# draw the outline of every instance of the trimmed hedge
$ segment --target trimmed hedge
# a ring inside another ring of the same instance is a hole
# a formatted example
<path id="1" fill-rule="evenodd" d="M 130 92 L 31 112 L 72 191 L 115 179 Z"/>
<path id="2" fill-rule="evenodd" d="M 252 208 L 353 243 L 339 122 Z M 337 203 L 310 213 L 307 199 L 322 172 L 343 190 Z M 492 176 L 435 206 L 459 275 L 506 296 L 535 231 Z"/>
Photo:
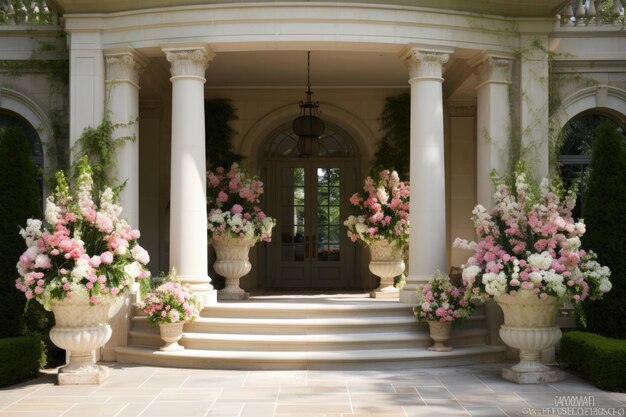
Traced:
<path id="1" fill-rule="evenodd" d="M 570 331 L 563 334 L 560 346 L 561 359 L 569 364 L 570 368 L 579 372 L 595 386 L 612 391 L 626 392 L 626 379 L 625 375 L 626 369 L 626 340 L 620 339 L 614 339 L 591 333 L 578 331 Z"/>
<path id="2" fill-rule="evenodd" d="M 33 377 L 37 375 L 40 368 L 45 366 L 45 352 L 44 345 L 40 337 L 36 336 L 22 336 L 20 337 L 4 338 L 0 340 L 0 387 L 9 386 Z"/>
<path id="3" fill-rule="evenodd" d="M 585 199 L 584 218 L 586 226 L 586 235 L 582 238 L 583 248 L 592 250 L 598 254 L 598 262 L 609 267 L 612 273 L 610 280 L 613 286 L 612 290 L 606 294 L 602 300 L 592 301 L 588 300 L 581 305 L 585 314 L 586 330 L 606 336 L 622 339 L 626 338 L 626 269 L 626 238 L 626 223 L 623 219 L 626 208 L 626 141 L 618 131 L 614 124 L 607 122 L 599 126 L 593 146 L 593 157 L 590 167 L 591 171 L 588 181 Z"/>
<path id="4" fill-rule="evenodd" d="M 19 226 L 26 226 L 26 220 L 31 217 L 41 217 L 41 211 L 39 191 L 36 179 L 36 168 L 30 159 L 30 144 L 20 129 L 9 127 L 0 127 L 0 283 L 0 300 L 2 300 L 2 309 L 0 309 L 0 338 L 9 337 L 15 337 L 23 334 L 21 321 L 26 301 L 24 294 L 15 289 L 15 281 L 18 276 L 16 264 L 20 256 L 26 248 L 24 240 L 19 233 Z"/>

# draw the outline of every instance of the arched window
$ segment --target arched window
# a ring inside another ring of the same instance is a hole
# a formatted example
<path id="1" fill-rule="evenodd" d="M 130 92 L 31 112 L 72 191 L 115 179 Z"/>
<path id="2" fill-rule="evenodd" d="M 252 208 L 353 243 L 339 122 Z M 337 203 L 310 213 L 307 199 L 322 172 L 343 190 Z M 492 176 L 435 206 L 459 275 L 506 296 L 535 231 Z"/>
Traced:
<path id="1" fill-rule="evenodd" d="M 29 142 L 31 150 L 31 160 L 38 168 L 37 180 L 41 195 L 43 201 L 43 179 L 42 175 L 44 164 L 44 150 L 38 133 L 34 127 L 25 119 L 16 113 L 4 109 L 0 109 L 0 127 L 13 127 L 21 130 Z"/>
<path id="2" fill-rule="evenodd" d="M 603 122 L 608 121 L 616 125 L 620 130 L 626 141 L 626 129 L 622 126 L 614 119 L 608 116 L 600 114 L 582 114 L 572 119 L 564 126 L 562 131 L 563 139 L 563 146 L 559 158 L 561 164 L 560 173 L 566 187 L 568 187 L 575 183 L 579 183 L 579 189 L 576 207 L 573 214 L 575 218 L 583 217 L 585 203 L 584 198 L 585 186 L 589 172 L 588 168 L 592 158 L 592 154 L 593 142 L 598 128 Z"/>
<path id="3" fill-rule="evenodd" d="M 351 157 L 355 157 L 356 155 L 353 145 L 347 134 L 340 129 L 327 123 L 325 132 L 319 139 L 319 149 L 316 156 L 326 158 Z M 280 130 L 273 134 L 271 138 L 267 142 L 264 149 L 264 158 L 299 157 L 298 146 L 297 148 L 298 138 L 290 126 Z"/>

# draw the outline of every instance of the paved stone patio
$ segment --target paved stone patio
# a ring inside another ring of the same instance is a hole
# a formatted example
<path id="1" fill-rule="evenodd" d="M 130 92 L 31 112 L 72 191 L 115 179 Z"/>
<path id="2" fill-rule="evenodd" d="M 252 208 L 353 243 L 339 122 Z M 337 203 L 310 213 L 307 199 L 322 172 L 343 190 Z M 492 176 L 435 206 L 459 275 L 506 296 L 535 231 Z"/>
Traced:
<path id="1" fill-rule="evenodd" d="M 111 367 L 111 377 L 100 386 L 57 386 L 55 371 L 14 387 L 0 390 L 0 417 L 288 417 L 362 417 L 369 416 L 400 417 L 473 416 L 480 417 L 542 415 L 596 415 L 608 410 L 609 415 L 623 416 L 626 409 L 626 394 L 612 393 L 600 390 L 570 374 L 563 382 L 547 385 L 517 385 L 503 380 L 499 375 L 502 364 L 495 364 L 435 369 L 316 371 L 234 371 L 160 368 L 113 363 Z M 555 402 L 580 397 L 594 401 L 588 414 L 575 414 L 581 412 L 555 409 Z"/>

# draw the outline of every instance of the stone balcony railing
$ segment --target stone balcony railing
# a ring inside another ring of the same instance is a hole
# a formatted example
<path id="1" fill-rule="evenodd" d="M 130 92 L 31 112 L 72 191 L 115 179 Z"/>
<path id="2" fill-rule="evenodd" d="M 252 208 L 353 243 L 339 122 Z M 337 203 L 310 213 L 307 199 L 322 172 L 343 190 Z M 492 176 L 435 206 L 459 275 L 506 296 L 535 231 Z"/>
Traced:
<path id="1" fill-rule="evenodd" d="M 557 24 L 562 27 L 570 27 L 605 26 L 611 25 L 624 27 L 624 4 L 626 0 L 571 0 L 560 12 L 557 16 Z"/>
<path id="2" fill-rule="evenodd" d="M 18 26 L 31 25 L 56 25 L 58 22 L 58 15 L 54 11 L 50 10 L 44 0 L 0 0 L 0 25 Z"/>

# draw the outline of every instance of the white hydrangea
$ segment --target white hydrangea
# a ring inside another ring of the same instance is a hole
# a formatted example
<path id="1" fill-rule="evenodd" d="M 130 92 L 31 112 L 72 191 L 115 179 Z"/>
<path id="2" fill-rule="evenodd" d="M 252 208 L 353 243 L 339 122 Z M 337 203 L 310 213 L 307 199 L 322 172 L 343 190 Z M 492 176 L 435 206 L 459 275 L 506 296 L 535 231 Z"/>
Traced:
<path id="1" fill-rule="evenodd" d="M 565 295 L 566 289 L 563 276 L 557 273 L 552 269 L 545 272 L 543 278 L 546 286 L 550 289 L 556 293 L 557 297 L 562 297 Z"/>
<path id="2" fill-rule="evenodd" d="M 604 278 L 600 280 L 599 287 L 600 292 L 605 293 L 609 292 L 612 288 L 612 285 L 609 279 L 608 278 Z"/>
<path id="3" fill-rule="evenodd" d="M 130 278 L 135 279 L 140 275 L 141 271 L 141 265 L 137 262 L 133 262 L 124 266 L 124 271 Z"/>
<path id="4" fill-rule="evenodd" d="M 531 266 L 535 266 L 542 270 L 548 270 L 552 263 L 553 259 L 548 251 L 545 251 L 537 255 L 536 253 L 532 254 L 528 257 L 528 262 Z"/>
<path id="5" fill-rule="evenodd" d="M 483 274 L 482 278 L 482 282 L 485 287 L 486 292 L 491 295 L 496 296 L 500 296 L 506 292 L 507 279 L 503 271 L 498 274 L 497 274 L 491 272 Z"/>
<path id="6" fill-rule="evenodd" d="M 572 252 L 579 250 L 580 246 L 581 246 L 581 242 L 579 237 L 573 237 L 568 239 L 567 239 L 564 244 L 564 248 L 569 251 Z"/>
<path id="7" fill-rule="evenodd" d="M 384 187 L 381 186 L 377 188 L 376 195 L 378 199 L 381 204 L 387 204 L 388 200 L 389 200 L 389 196 Z"/>
<path id="8" fill-rule="evenodd" d="M 145 265 L 150 262 L 150 258 L 148 252 L 142 247 L 139 245 L 135 245 L 131 251 L 131 256 L 137 261 Z"/>
<path id="9" fill-rule="evenodd" d="M 59 215 L 60 209 L 53 201 L 53 196 L 49 196 L 46 202 L 45 217 L 46 222 L 52 226 L 54 226 L 57 224 L 57 220 Z"/>
<path id="10" fill-rule="evenodd" d="M 87 260 L 83 258 L 79 258 L 76 262 L 75 265 L 70 274 L 73 283 L 78 283 L 84 278 L 86 278 L 91 268 Z"/>

